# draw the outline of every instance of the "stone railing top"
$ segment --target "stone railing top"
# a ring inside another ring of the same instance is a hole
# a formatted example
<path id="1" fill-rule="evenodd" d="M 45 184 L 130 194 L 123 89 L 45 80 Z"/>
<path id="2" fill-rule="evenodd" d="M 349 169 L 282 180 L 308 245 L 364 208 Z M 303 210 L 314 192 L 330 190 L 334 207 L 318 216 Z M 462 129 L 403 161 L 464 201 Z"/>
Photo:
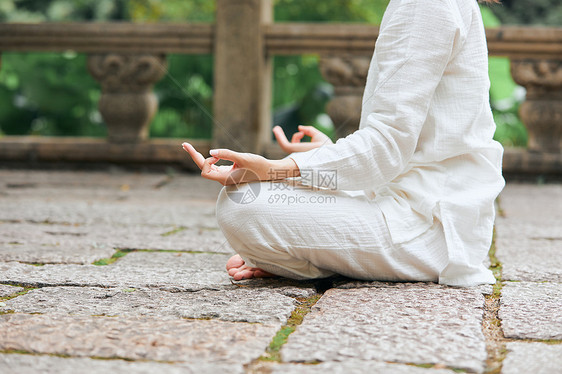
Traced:
<path id="1" fill-rule="evenodd" d="M 41 51 L 64 51 L 71 50 L 83 53 L 106 53 L 110 52 L 129 53 L 170 53 L 193 54 L 209 54 L 213 52 L 214 24 L 140 24 L 124 23 L 42 23 L 34 24 L 12 23 L 0 23 L 0 51 L 20 51 L 24 52 Z"/>
<path id="2" fill-rule="evenodd" d="M 268 52 L 273 55 L 315 53 L 326 55 L 340 55 L 344 53 L 358 55 L 372 55 L 379 27 L 362 24 L 314 24 L 292 23 L 277 23 L 266 26 L 266 45 Z M 515 58 L 562 59 L 562 28 L 505 26 L 498 28 L 491 28 L 486 30 L 489 51 L 491 55 Z"/>
<path id="3" fill-rule="evenodd" d="M 84 53 L 114 52 L 127 53 L 163 53 L 208 54 L 213 53 L 215 30 L 215 24 L 146 24 L 124 23 L 43 23 L 33 24 L 11 23 L 0 23 L 0 51 L 62 51 L 71 50 Z M 364 24 L 300 23 L 273 23 L 263 25 L 266 51 L 270 55 L 290 55 L 308 53 L 327 55 L 342 54 L 371 55 L 378 32 L 378 27 Z M 562 59 L 562 28 L 505 26 L 500 28 L 487 29 L 488 46 L 491 55 L 519 58 Z"/>

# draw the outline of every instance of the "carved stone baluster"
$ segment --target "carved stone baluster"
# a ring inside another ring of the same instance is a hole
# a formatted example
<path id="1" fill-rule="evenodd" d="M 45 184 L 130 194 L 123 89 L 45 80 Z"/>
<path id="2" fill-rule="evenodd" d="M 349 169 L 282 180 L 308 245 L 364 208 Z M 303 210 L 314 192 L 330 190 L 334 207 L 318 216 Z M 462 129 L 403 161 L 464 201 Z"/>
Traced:
<path id="1" fill-rule="evenodd" d="M 370 60 L 370 58 L 365 56 L 345 56 L 343 57 L 323 57 L 320 61 L 320 69 L 323 76 L 326 80 L 334 86 L 334 98 L 327 104 L 326 111 L 334 123 L 337 138 L 344 137 L 357 129 L 360 121 L 362 101 L 362 97 L 366 81 Z"/>
<path id="2" fill-rule="evenodd" d="M 134 55 L 110 53 L 90 55 L 88 59 L 88 68 L 93 77 L 101 83 L 102 93 L 98 106 L 101 114 L 107 126 L 108 132 L 108 141 L 114 143 L 134 143 L 146 139 L 148 135 L 149 125 L 158 108 L 158 101 L 152 90 L 153 85 L 166 73 L 166 60 L 164 55 L 156 55 L 148 54 Z"/>
<path id="3" fill-rule="evenodd" d="M 514 60 L 511 64 L 511 70 L 514 81 L 527 89 L 526 101 L 520 106 L 520 116 L 528 131 L 529 137 L 528 150 L 549 153 L 559 153 L 562 149 L 562 61 L 550 60 Z"/>

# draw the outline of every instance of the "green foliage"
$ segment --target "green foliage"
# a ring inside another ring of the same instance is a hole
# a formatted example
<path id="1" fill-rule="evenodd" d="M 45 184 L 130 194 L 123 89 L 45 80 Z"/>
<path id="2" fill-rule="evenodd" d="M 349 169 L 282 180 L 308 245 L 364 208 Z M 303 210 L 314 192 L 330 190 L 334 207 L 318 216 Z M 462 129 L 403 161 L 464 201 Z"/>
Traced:
<path id="1" fill-rule="evenodd" d="M 559 27 L 562 23 L 562 2 L 559 0 L 502 0 L 502 6 L 492 6 L 491 9 L 504 24 L 526 24 L 550 26 L 555 26 Z"/>
<path id="2" fill-rule="evenodd" d="M 150 130 L 150 137 L 204 138 L 211 138 L 213 125 L 212 113 L 213 97 L 212 85 L 213 79 L 213 56 L 200 56 L 168 55 L 168 72 L 164 78 L 155 85 L 155 92 L 159 99 L 159 110 L 152 123 Z"/>
<path id="3" fill-rule="evenodd" d="M 300 21 L 313 22 L 366 22 L 375 24 L 379 24 L 386 8 L 388 4 L 389 0 L 326 0 L 322 1 L 312 0 L 276 0 L 274 9 L 275 21 L 285 21 L 296 22 Z"/>
<path id="4" fill-rule="evenodd" d="M 527 132 L 525 126 L 520 120 L 518 114 L 519 107 L 524 98 L 524 89 L 516 85 L 511 76 L 509 59 L 497 57 L 489 57 L 489 73 L 491 85 L 490 90 L 490 100 L 494 118 L 497 128 L 494 138 L 500 142 L 505 146 L 525 146 L 527 143 Z M 486 27 L 498 27 L 502 24 L 492 11 L 497 7 L 490 8 L 483 6 L 481 10 L 483 20 Z"/>
<path id="5" fill-rule="evenodd" d="M 303 56 L 278 56 L 274 58 L 273 108 L 276 113 L 274 117 L 274 125 L 281 125 L 289 136 L 296 131 L 299 124 L 313 125 L 329 135 L 334 136 L 333 124 L 325 112 L 325 106 L 330 97 L 332 91 L 324 81 L 320 73 L 318 56 L 310 55 Z M 350 23 L 354 22 L 379 24 L 390 0 L 332 0 L 319 2 L 315 0 L 276 0 L 274 4 L 275 22 L 343 22 Z"/>
<path id="6" fill-rule="evenodd" d="M 130 18 L 136 22 L 165 22 L 169 21 L 178 22 L 213 22 L 215 13 L 215 1 L 203 0 L 175 1 L 165 0 L 167 1 L 157 0 L 129 0 L 127 2 Z"/>
<path id="7" fill-rule="evenodd" d="M 4 105 L 0 106 L 0 134 L 72 135 L 81 136 L 106 136 L 106 130 L 97 108 L 100 93 L 99 86 L 86 71 L 86 56 L 73 54 L 3 53 L 0 74 L 0 99 Z M 202 0 L 1 0 L 0 5 L 0 22 L 97 21 L 168 22 L 214 22 L 216 8 L 215 1 Z M 160 108 L 151 125 L 150 133 L 151 137 L 210 138 L 212 133 L 213 56 L 168 55 L 169 72 L 154 88 L 160 102 Z M 318 56 L 300 56 L 279 56 L 274 58 L 272 106 L 276 114 L 275 120 L 293 126 L 300 124 L 312 124 L 328 132 L 332 131 L 331 122 L 325 114 L 325 105 L 330 97 L 330 89 L 318 70 Z M 389 0 L 274 0 L 275 22 L 335 22 L 379 24 Z M 496 138 L 506 145 L 526 145 L 527 133 L 516 114 L 522 98 L 521 92 L 511 78 L 508 59 L 490 58 L 490 76 L 492 84 L 490 95 L 497 127 Z M 562 4 L 557 0 L 503 0 L 501 6 L 483 6 L 482 13 L 486 26 L 492 26 L 506 23 L 562 25 Z"/>
<path id="8" fill-rule="evenodd" d="M 85 56 L 71 53 L 60 54 L 20 53 L 4 53 L 2 57 L 2 68 L 0 72 L 0 100 L 8 105 L 0 105 L 0 127 L 3 133 L 10 135 L 30 134 L 35 135 L 68 135 L 105 136 L 105 129 L 96 108 L 99 95 L 98 85 L 87 72 L 85 64 Z"/>

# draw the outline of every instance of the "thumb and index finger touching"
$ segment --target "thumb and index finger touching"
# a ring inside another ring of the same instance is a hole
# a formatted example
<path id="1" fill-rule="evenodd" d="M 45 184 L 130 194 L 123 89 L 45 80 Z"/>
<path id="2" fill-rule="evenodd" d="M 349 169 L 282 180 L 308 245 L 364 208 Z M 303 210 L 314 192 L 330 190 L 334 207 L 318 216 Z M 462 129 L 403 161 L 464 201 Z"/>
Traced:
<path id="1" fill-rule="evenodd" d="M 236 162 L 240 160 L 239 153 L 231 150 L 225 149 L 214 149 L 209 152 L 214 160 L 207 162 L 207 164 L 214 164 L 220 159 Z M 190 144 L 186 142 L 182 144 L 183 149 L 189 153 L 193 160 L 200 169 L 203 169 L 206 165 L 206 160 L 210 160 L 207 157 L 207 159 Z"/>

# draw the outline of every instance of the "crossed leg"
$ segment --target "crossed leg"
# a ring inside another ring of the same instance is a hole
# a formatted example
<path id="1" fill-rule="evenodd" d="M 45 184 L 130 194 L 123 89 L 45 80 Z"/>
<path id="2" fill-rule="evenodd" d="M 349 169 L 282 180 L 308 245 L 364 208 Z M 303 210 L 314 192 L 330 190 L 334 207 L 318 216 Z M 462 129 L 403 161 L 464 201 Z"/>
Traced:
<path id="1" fill-rule="evenodd" d="M 216 210 L 218 224 L 231 246 L 238 254 L 229 259 L 226 266 L 229 275 L 238 280 L 276 275 L 294 279 L 316 279 L 338 274 L 358 279 L 396 281 L 435 281 L 446 260 L 443 244 L 443 235 L 437 230 L 432 230 L 410 242 L 397 245 L 393 244 L 382 212 L 376 203 L 363 193 L 335 190 L 291 190 L 284 184 L 271 186 L 266 182 L 254 182 L 235 187 L 229 186 L 222 189 L 218 197 Z M 252 188 L 257 191 L 255 199 L 248 203 L 241 203 L 229 197 L 231 193 L 245 194 Z M 291 204 L 276 198 L 284 196 L 297 199 Z"/>

